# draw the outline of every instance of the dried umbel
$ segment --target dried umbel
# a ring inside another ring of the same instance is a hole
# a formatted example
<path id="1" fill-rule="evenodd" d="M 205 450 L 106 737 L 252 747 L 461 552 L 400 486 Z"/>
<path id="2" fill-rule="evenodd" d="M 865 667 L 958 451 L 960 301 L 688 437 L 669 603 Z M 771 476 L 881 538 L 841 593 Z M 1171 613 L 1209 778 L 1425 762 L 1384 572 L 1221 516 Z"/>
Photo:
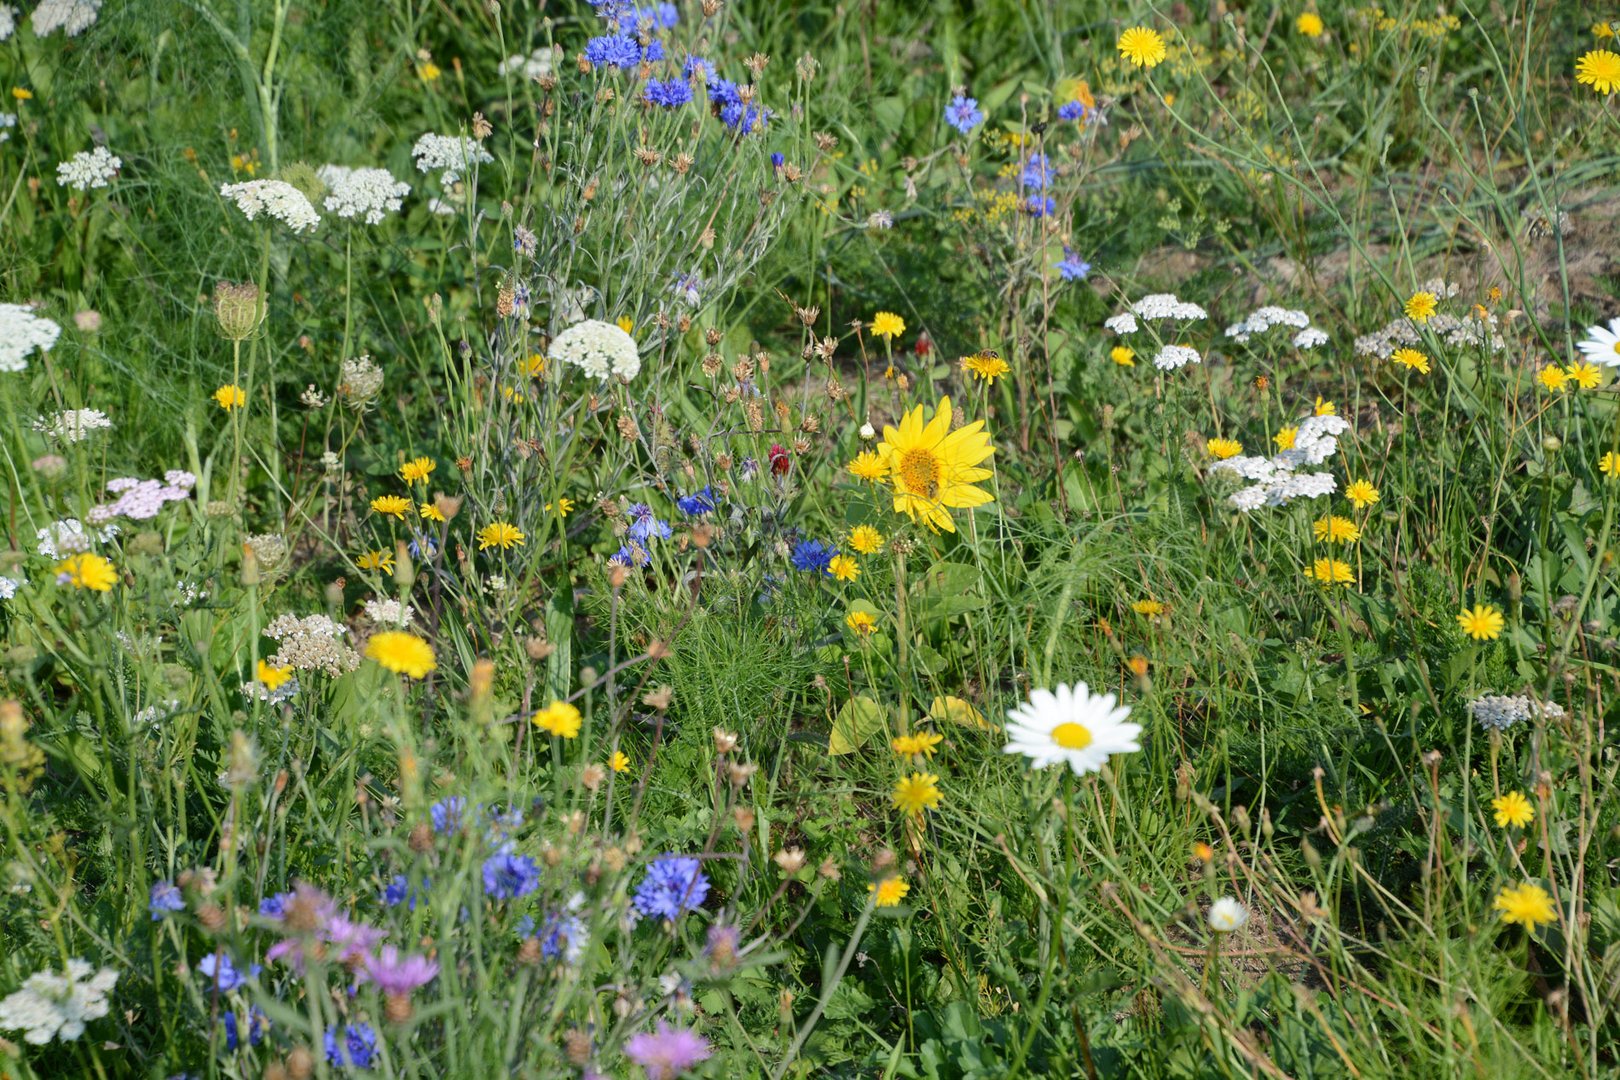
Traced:
<path id="1" fill-rule="evenodd" d="M 222 282 L 216 285 L 213 299 L 214 313 L 221 332 L 227 339 L 235 341 L 246 340 L 254 334 L 263 322 L 267 313 L 267 305 L 256 284 Z"/>

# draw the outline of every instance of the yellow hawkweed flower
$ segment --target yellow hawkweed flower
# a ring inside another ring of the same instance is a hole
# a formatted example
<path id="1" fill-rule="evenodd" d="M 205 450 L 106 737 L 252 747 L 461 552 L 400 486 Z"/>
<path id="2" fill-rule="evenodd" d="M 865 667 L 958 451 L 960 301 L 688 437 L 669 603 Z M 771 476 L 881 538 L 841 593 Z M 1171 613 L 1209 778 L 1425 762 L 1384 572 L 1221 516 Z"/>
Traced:
<path id="1" fill-rule="evenodd" d="M 1132 610 L 1138 614 L 1148 618 L 1157 618 L 1165 612 L 1165 605 L 1155 599 L 1148 598 L 1131 603 Z"/>
<path id="2" fill-rule="evenodd" d="M 1011 367 L 997 354 L 989 350 L 961 359 L 960 364 L 963 370 L 988 383 L 993 385 L 996 379 L 1009 373 Z"/>
<path id="3" fill-rule="evenodd" d="M 869 893 L 874 893 L 874 907 L 897 907 L 910 891 L 910 885 L 899 877 L 893 876 L 875 884 L 869 884 Z"/>
<path id="4" fill-rule="evenodd" d="M 418 509 L 419 515 L 422 519 L 442 523 L 447 520 L 445 515 L 435 503 L 421 503 Z"/>
<path id="5" fill-rule="evenodd" d="M 1502 828 L 1514 827 L 1522 829 L 1534 820 L 1535 810 L 1525 795 L 1518 791 L 1511 791 L 1492 800 L 1496 825 Z"/>
<path id="6" fill-rule="evenodd" d="M 634 325 L 633 320 L 628 316 L 620 316 L 614 323 L 628 335 L 632 332 Z"/>
<path id="7" fill-rule="evenodd" d="M 1578 83 L 1588 85 L 1596 92 L 1608 96 L 1620 83 L 1620 55 L 1605 49 L 1590 50 L 1580 57 L 1577 63 L 1576 78 Z"/>
<path id="8" fill-rule="evenodd" d="M 257 681 L 268 691 L 273 692 L 286 683 L 292 676 L 293 670 L 292 666 L 274 667 L 261 658 L 256 665 Z"/>
<path id="9" fill-rule="evenodd" d="M 375 498 L 370 502 L 370 507 L 373 512 L 387 516 L 392 516 L 403 522 L 406 514 L 413 506 L 411 500 L 401 496 L 388 495 Z"/>
<path id="10" fill-rule="evenodd" d="M 871 555 L 881 550 L 884 538 L 880 531 L 870 525 L 861 525 L 852 529 L 849 535 L 849 545 L 858 553 L 864 555 Z"/>
<path id="11" fill-rule="evenodd" d="M 80 553 L 68 557 L 56 565 L 55 570 L 58 584 L 101 592 L 108 592 L 118 580 L 118 574 L 112 563 L 102 556 L 92 553 Z"/>
<path id="12" fill-rule="evenodd" d="M 1616 35 L 1615 31 L 1609 22 L 1600 22 L 1595 24 L 1589 29 L 1593 36 L 1602 39 L 1613 39 Z"/>
<path id="13" fill-rule="evenodd" d="M 360 555 L 356 560 L 356 565 L 363 570 L 380 570 L 386 573 L 392 573 L 394 569 L 394 554 L 385 550 L 377 550 Z"/>
<path id="14" fill-rule="evenodd" d="M 622 774 L 628 772 L 630 768 L 630 758 L 622 751 L 615 751 L 608 761 L 608 765 L 614 772 Z"/>
<path id="15" fill-rule="evenodd" d="M 827 566 L 827 572 L 837 580 L 841 582 L 853 581 L 859 576 L 860 568 L 855 559 L 851 556 L 840 554 L 830 559 Z"/>
<path id="16" fill-rule="evenodd" d="M 1328 558 L 1316 559 L 1312 565 L 1306 568 L 1305 575 L 1323 585 L 1348 585 L 1354 582 L 1354 572 L 1349 564 L 1340 560 Z"/>
<path id="17" fill-rule="evenodd" d="M 434 651 L 426 641 L 413 634 L 402 631 L 385 631 L 371 635 L 364 654 L 388 670 L 420 680 L 436 668 Z"/>
<path id="18" fill-rule="evenodd" d="M 1164 39 L 1156 30 L 1146 27 L 1137 26 L 1126 29 L 1119 37 L 1117 47 L 1120 55 L 1135 67 L 1150 69 L 1156 66 L 1167 57 L 1167 47 Z"/>
<path id="19" fill-rule="evenodd" d="M 1502 889 L 1494 901 L 1493 908 L 1501 913 L 1504 923 L 1523 925 L 1527 931 L 1533 931 L 1538 925 L 1554 923 L 1557 919 L 1557 911 L 1549 894 L 1537 884 L 1527 883 Z"/>
<path id="20" fill-rule="evenodd" d="M 398 472 L 402 480 L 408 484 L 419 482 L 425 483 L 428 477 L 436 467 L 435 461 L 427 457 L 418 457 L 403 464 Z"/>
<path id="21" fill-rule="evenodd" d="M 1494 640 L 1500 636 L 1505 626 L 1505 619 L 1501 612 L 1493 606 L 1480 604 L 1471 609 L 1465 608 L 1456 616 L 1456 620 L 1463 633 L 1472 639 L 1480 641 Z"/>
<path id="22" fill-rule="evenodd" d="M 509 522 L 494 522 L 483 527 L 476 535 L 480 552 L 496 546 L 504 551 L 516 546 L 522 546 L 526 539 L 526 535 Z"/>
<path id="23" fill-rule="evenodd" d="M 22 101 L 30 100 L 34 97 L 33 93 L 29 89 L 22 87 L 13 87 L 11 91 L 11 95 L 15 100 Z"/>
<path id="24" fill-rule="evenodd" d="M 574 511 L 575 505 L 571 498 L 563 497 L 556 501 L 556 511 L 559 517 L 565 518 Z M 551 512 L 553 509 L 553 503 L 547 503 L 544 507 L 545 512 Z"/>
<path id="25" fill-rule="evenodd" d="M 1349 519 L 1334 514 L 1314 521 L 1313 532 L 1317 540 L 1332 543 L 1353 543 L 1360 539 L 1361 531 L 1357 525 Z"/>
<path id="26" fill-rule="evenodd" d="M 1279 451 L 1293 449 L 1296 443 L 1298 428 L 1294 426 L 1288 426 L 1279 430 L 1273 438 L 1274 445 Z"/>
<path id="27" fill-rule="evenodd" d="M 1563 369 L 1555 365 L 1547 365 L 1540 370 L 1537 377 L 1538 381 L 1548 390 L 1554 392 L 1564 391 L 1568 388 L 1569 376 Z"/>
<path id="28" fill-rule="evenodd" d="M 574 739 L 580 734 L 582 719 L 580 711 L 570 703 L 554 700 L 550 705 L 536 713 L 532 718 L 532 723 L 556 737 L 567 739 Z"/>
<path id="29" fill-rule="evenodd" d="M 1429 358 L 1423 353 L 1416 349 L 1408 347 L 1404 347 L 1395 351 L 1390 360 L 1411 370 L 1415 370 L 1422 374 L 1429 374 L 1431 370 Z"/>
<path id="30" fill-rule="evenodd" d="M 528 356 L 524 366 L 526 375 L 537 378 L 545 374 L 547 367 L 547 359 L 543 354 L 533 353 Z"/>
<path id="31" fill-rule="evenodd" d="M 1110 357 L 1117 366 L 1134 366 L 1135 351 L 1124 345 L 1116 345 L 1110 351 Z"/>
<path id="32" fill-rule="evenodd" d="M 904 756 L 915 756 L 932 757 L 944 737 L 936 733 L 923 731 L 911 735 L 895 737 L 890 742 L 895 753 Z"/>
<path id="33" fill-rule="evenodd" d="M 1304 12 L 1299 15 L 1295 22 L 1296 30 L 1303 35 L 1312 38 L 1320 37 L 1324 31 L 1324 24 L 1319 15 L 1313 12 Z"/>
<path id="34" fill-rule="evenodd" d="M 870 635 L 874 631 L 876 624 L 876 619 L 868 612 L 858 610 L 850 612 L 846 619 L 846 626 L 857 635 L 863 637 Z"/>
<path id="35" fill-rule="evenodd" d="M 245 394 L 241 387 L 234 384 L 227 384 L 218 388 L 211 397 L 223 410 L 228 411 L 245 406 Z"/>
<path id="36" fill-rule="evenodd" d="M 898 337 L 906 331 L 906 325 L 903 319 L 895 313 L 884 311 L 879 311 L 874 316 L 869 328 L 873 335 L 891 340 Z"/>
<path id="37" fill-rule="evenodd" d="M 1223 438 L 1211 438 L 1206 441 L 1205 448 L 1210 455 L 1218 459 L 1228 459 L 1242 453 L 1243 449 L 1241 442 L 1233 439 Z"/>
<path id="38" fill-rule="evenodd" d="M 1436 296 L 1432 293 L 1427 291 L 1418 291 L 1408 298 L 1404 305 L 1404 312 L 1412 320 L 1420 323 L 1425 322 L 1433 316 L 1438 311 L 1438 304 Z"/>
<path id="39" fill-rule="evenodd" d="M 1380 495 L 1378 491 L 1368 480 L 1362 479 L 1353 482 L 1346 489 L 1345 494 L 1347 499 L 1358 509 L 1363 509 L 1380 501 Z"/>
<path id="40" fill-rule="evenodd" d="M 904 814 L 921 816 L 924 810 L 936 810 L 942 801 L 942 793 L 938 786 L 939 776 L 930 773 L 916 772 L 897 781 L 891 796 L 893 806 Z"/>
<path id="41" fill-rule="evenodd" d="M 1582 390 L 1590 390 L 1599 387 L 1602 382 L 1602 376 L 1601 369 L 1595 364 L 1588 362 L 1578 362 L 1565 369 L 1565 373 L 1570 382 Z"/>
<path id="42" fill-rule="evenodd" d="M 1314 410 L 1314 414 L 1318 416 L 1328 416 L 1337 414 L 1336 406 L 1334 402 L 1325 400 L 1319 395 L 1315 398 Z"/>
<path id="43" fill-rule="evenodd" d="M 893 490 L 893 509 L 934 531 L 956 531 L 948 510 L 955 508 L 972 508 L 992 501 L 992 495 L 975 484 L 993 474 L 980 464 L 995 452 L 981 419 L 951 431 L 952 409 L 949 397 L 941 398 L 932 418 L 924 423 L 925 406 L 917 406 L 902 417 L 899 426 L 885 426 L 879 451 L 889 468 L 889 480 Z"/>
<path id="44" fill-rule="evenodd" d="M 442 73 L 440 68 L 431 61 L 426 61 L 418 65 L 417 74 L 424 83 L 430 83 L 438 80 Z"/>
<path id="45" fill-rule="evenodd" d="M 888 466 L 884 459 L 872 451 L 862 450 L 847 466 L 847 470 L 857 478 L 871 483 L 875 483 L 885 478 L 888 472 Z"/>
<path id="46" fill-rule="evenodd" d="M 1613 452 L 1606 452 L 1599 460 L 1599 471 L 1612 480 L 1620 475 L 1620 455 Z"/>

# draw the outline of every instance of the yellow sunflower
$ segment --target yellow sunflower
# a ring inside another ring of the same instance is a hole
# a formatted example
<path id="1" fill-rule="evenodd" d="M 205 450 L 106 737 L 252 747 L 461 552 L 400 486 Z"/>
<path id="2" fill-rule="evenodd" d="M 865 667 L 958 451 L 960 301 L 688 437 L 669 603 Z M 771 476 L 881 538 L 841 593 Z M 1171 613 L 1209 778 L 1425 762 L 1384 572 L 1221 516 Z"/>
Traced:
<path id="1" fill-rule="evenodd" d="M 878 452 L 887 464 L 893 492 L 893 509 L 936 531 L 956 531 L 948 510 L 955 508 L 972 508 L 992 501 L 992 495 L 974 484 L 991 476 L 991 470 L 979 466 L 995 451 L 982 421 L 975 421 L 951 432 L 952 407 L 949 397 L 942 398 L 929 421 L 924 421 L 925 406 L 918 405 L 903 416 L 898 427 L 885 426 Z"/>

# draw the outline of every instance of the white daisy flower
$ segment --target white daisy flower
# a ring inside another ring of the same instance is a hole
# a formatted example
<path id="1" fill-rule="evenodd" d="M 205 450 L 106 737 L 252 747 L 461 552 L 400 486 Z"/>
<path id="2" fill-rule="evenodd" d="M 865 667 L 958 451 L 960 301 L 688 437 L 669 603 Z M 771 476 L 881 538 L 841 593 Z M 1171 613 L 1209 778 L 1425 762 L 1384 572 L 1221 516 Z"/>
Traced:
<path id="1" fill-rule="evenodd" d="M 1238 900 L 1229 896 L 1223 896 L 1215 901 L 1211 906 L 1208 913 L 1208 921 L 1210 928 L 1218 933 L 1226 933 L 1234 931 L 1245 925 L 1249 918 L 1249 912 Z"/>
<path id="2" fill-rule="evenodd" d="M 1114 694 L 1093 695 L 1084 681 L 1071 687 L 1059 684 L 1054 690 L 1037 689 L 1032 692 L 1029 701 L 1008 712 L 1007 743 L 1003 752 L 1026 755 L 1036 769 L 1066 762 L 1078 776 L 1098 771 L 1112 754 L 1139 751 L 1140 725 L 1126 722 L 1131 708 L 1118 704 Z"/>
<path id="3" fill-rule="evenodd" d="M 1587 338 L 1579 342 L 1577 347 L 1589 362 L 1612 367 L 1620 366 L 1620 318 L 1611 319 L 1607 328 L 1600 325 L 1589 327 L 1587 331 Z"/>

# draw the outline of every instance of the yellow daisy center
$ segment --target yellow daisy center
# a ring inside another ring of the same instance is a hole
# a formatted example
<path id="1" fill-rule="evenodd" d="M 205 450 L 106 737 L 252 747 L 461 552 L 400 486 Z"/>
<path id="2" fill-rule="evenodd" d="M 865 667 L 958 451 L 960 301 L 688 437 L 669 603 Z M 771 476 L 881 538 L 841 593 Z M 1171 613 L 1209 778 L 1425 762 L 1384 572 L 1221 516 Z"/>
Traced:
<path id="1" fill-rule="evenodd" d="M 1068 750 L 1083 750 L 1092 744 L 1093 738 L 1088 729 L 1082 725 L 1074 722 L 1066 722 L 1059 725 L 1052 730 L 1051 737 L 1058 746 Z"/>
<path id="2" fill-rule="evenodd" d="M 931 451 L 924 449 L 913 449 L 902 455 L 899 470 L 901 481 L 909 492 L 933 497 L 938 491 L 942 475 L 941 462 Z"/>
<path id="3" fill-rule="evenodd" d="M 1612 351 L 1619 355 L 1620 355 L 1620 339 L 1617 339 L 1613 347 Z"/>

